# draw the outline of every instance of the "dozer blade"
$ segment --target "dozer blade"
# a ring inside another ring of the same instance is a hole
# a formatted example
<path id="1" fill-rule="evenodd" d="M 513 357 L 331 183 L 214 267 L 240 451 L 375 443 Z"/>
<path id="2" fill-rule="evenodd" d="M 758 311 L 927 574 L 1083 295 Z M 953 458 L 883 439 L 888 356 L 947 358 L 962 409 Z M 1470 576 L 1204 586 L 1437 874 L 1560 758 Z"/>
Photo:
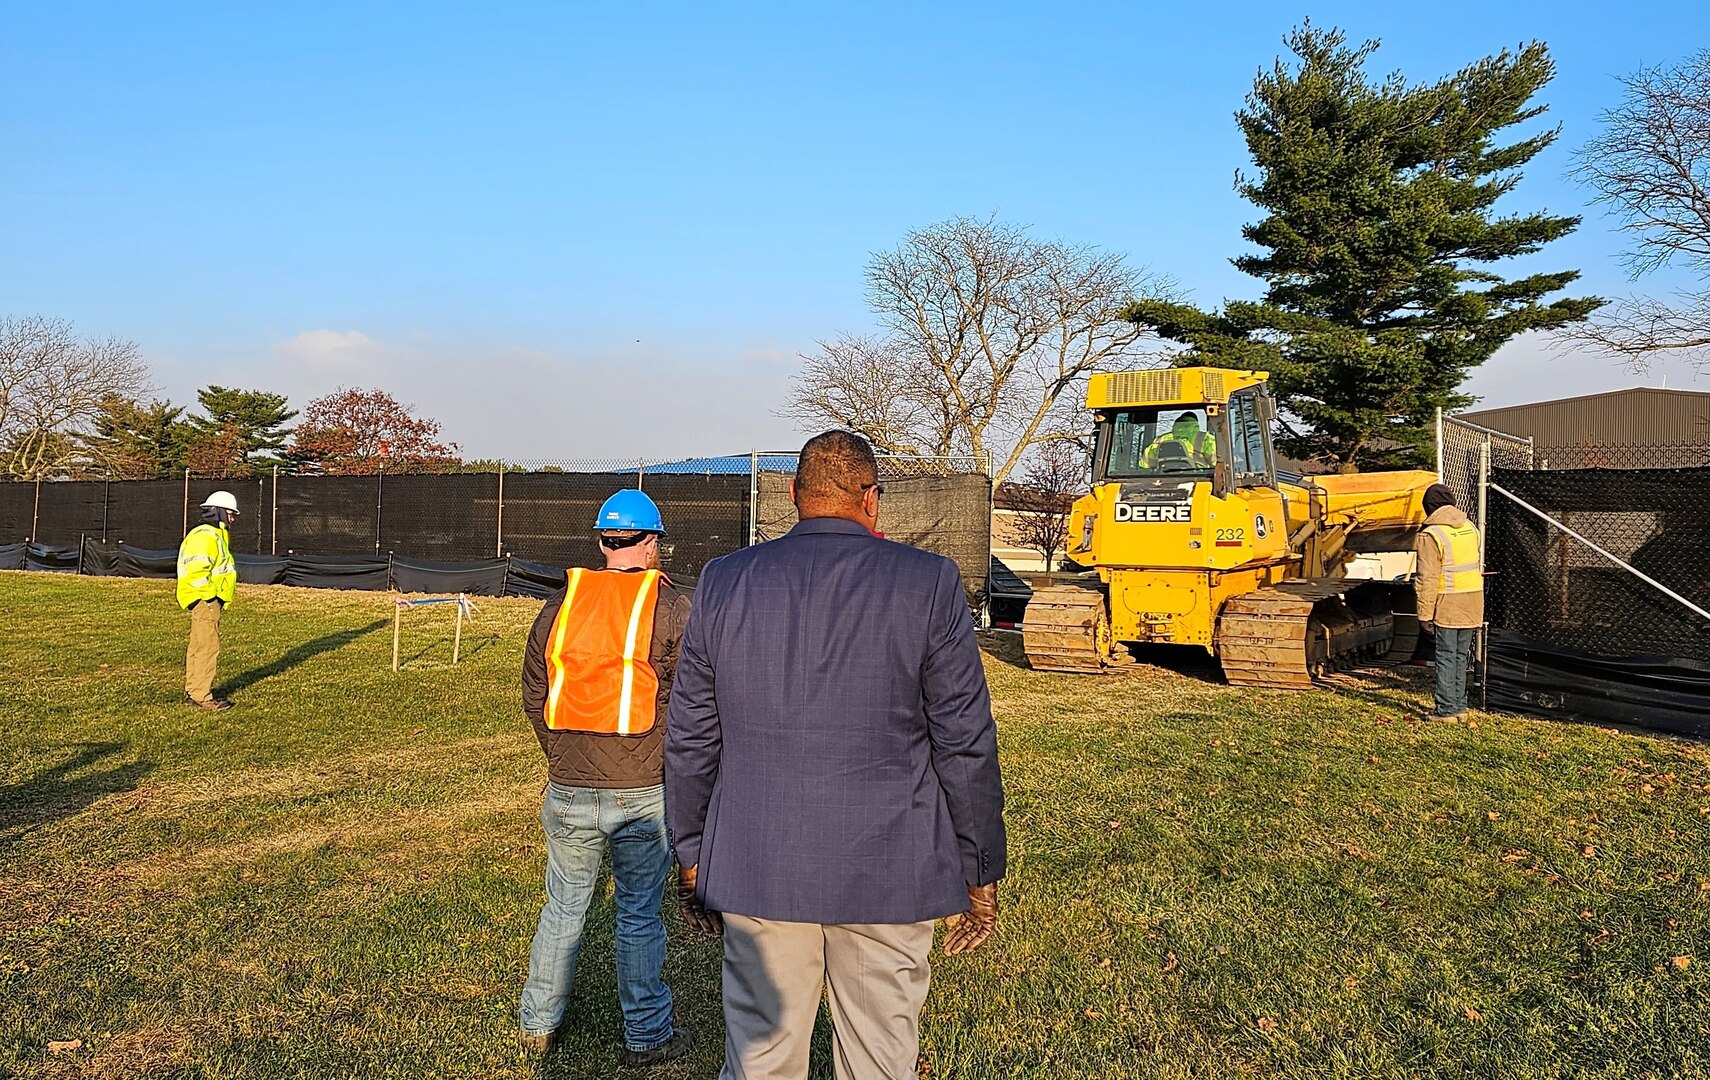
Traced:
<path id="1" fill-rule="evenodd" d="M 1021 629 L 1025 651 L 1031 666 L 1037 670 L 1095 674 L 1104 671 L 1110 649 L 1110 633 L 1104 593 L 1100 590 L 1071 586 L 1051 586 L 1036 589 L 1028 603 Z"/>
<path id="2" fill-rule="evenodd" d="M 1314 678 L 1367 659 L 1384 656 L 1393 636 L 1393 620 L 1385 592 L 1374 583 L 1337 579 L 1320 579 L 1285 583 L 1234 598 L 1225 604 L 1218 621 L 1217 653 L 1230 685 L 1284 688 L 1310 688 Z"/>

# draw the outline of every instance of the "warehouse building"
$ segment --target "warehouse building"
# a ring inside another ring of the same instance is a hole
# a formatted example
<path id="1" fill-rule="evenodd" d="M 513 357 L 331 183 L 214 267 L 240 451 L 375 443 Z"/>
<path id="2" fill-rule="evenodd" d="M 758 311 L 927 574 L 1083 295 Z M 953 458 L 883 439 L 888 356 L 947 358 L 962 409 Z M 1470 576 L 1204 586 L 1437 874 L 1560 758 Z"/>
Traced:
<path id="1" fill-rule="evenodd" d="M 1710 465 L 1710 392 L 1657 388 L 1632 388 L 1603 393 L 1501 408 L 1481 409 L 1460 414 L 1458 418 L 1495 430 L 1533 439 L 1537 467 L 1555 469 L 1592 468 L 1666 468 Z"/>

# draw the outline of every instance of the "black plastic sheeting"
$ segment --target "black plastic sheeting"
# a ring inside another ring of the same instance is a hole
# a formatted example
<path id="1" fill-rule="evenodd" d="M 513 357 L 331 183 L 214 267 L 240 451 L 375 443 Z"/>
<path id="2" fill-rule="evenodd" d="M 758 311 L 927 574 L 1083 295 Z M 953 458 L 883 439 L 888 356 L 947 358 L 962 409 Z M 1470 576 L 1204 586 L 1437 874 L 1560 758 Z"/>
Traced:
<path id="1" fill-rule="evenodd" d="M 510 562 L 507 584 L 507 595 L 532 597 L 543 599 L 566 586 L 567 572 L 565 568 L 551 566 L 513 557 Z"/>
<path id="2" fill-rule="evenodd" d="M 479 560 L 441 561 L 387 557 L 324 555 L 269 556 L 235 553 L 239 583 L 253 585 L 285 584 L 300 587 L 438 594 L 463 593 L 473 595 L 545 598 L 566 586 L 566 569 L 511 557 Z M 86 539 L 81 549 L 32 544 L 0 545 L 0 569 L 51 570 L 97 576 L 169 579 L 176 577 L 176 550 L 147 549 Z M 674 575 L 673 583 L 686 590 L 693 590 L 695 578 Z"/>
<path id="3" fill-rule="evenodd" d="M 489 596 L 504 595 L 509 560 L 499 559 L 453 562 L 440 562 L 394 557 L 391 566 L 392 588 L 403 593 L 460 593 Z"/>
<path id="4" fill-rule="evenodd" d="M 1644 656 L 1609 657 L 1511 635 L 1493 633 L 1488 648 L 1488 705 L 1494 709 L 1629 725 L 1703 738 L 1710 737 L 1710 664 L 1686 659 Z"/>
<path id="5" fill-rule="evenodd" d="M 313 556 L 293 554 L 288 560 L 282 584 L 299 587 L 383 591 L 389 587 L 389 559 L 385 557 L 372 558 L 356 556 Z"/>
<path id="6" fill-rule="evenodd" d="M 25 547 L 25 559 L 24 570 L 75 573 L 79 571 L 79 551 L 75 548 L 63 548 L 29 542 Z"/>

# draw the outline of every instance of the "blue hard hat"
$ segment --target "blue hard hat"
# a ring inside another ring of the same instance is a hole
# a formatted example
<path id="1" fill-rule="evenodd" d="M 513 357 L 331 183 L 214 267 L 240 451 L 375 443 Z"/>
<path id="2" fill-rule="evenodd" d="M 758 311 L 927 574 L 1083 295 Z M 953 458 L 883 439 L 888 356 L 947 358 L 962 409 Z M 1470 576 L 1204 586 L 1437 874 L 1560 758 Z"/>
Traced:
<path id="1" fill-rule="evenodd" d="M 652 499 L 641 490 L 627 489 L 616 492 L 601 507 L 593 527 L 597 531 L 646 531 L 663 535 L 665 531 L 659 509 Z"/>

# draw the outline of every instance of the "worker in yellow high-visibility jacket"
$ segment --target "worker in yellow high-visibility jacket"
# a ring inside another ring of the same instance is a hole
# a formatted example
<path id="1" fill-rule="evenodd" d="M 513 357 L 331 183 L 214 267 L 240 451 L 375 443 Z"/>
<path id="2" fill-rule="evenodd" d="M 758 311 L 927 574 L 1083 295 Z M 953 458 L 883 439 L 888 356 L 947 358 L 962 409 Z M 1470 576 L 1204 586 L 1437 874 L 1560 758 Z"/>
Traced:
<path id="1" fill-rule="evenodd" d="M 1426 518 L 1416 544 L 1415 600 L 1421 629 L 1433 635 L 1435 650 L 1434 712 L 1441 718 L 1459 718 L 1468 708 L 1466 683 L 1474 641 L 1484 621 L 1480 534 L 1477 528 L 1456 505 L 1453 491 L 1441 483 L 1431 485 L 1423 494 L 1422 503 Z"/>
<path id="2" fill-rule="evenodd" d="M 191 622 L 186 662 L 185 703 L 204 709 L 217 711 L 231 708 L 231 702 L 214 696 L 212 690 L 220 648 L 220 623 L 224 606 L 234 599 L 237 574 L 228 533 L 238 514 L 237 500 L 229 491 L 215 491 L 201 505 L 201 522 L 188 533 L 181 545 L 177 563 L 177 598 L 182 608 L 189 612 Z"/>

